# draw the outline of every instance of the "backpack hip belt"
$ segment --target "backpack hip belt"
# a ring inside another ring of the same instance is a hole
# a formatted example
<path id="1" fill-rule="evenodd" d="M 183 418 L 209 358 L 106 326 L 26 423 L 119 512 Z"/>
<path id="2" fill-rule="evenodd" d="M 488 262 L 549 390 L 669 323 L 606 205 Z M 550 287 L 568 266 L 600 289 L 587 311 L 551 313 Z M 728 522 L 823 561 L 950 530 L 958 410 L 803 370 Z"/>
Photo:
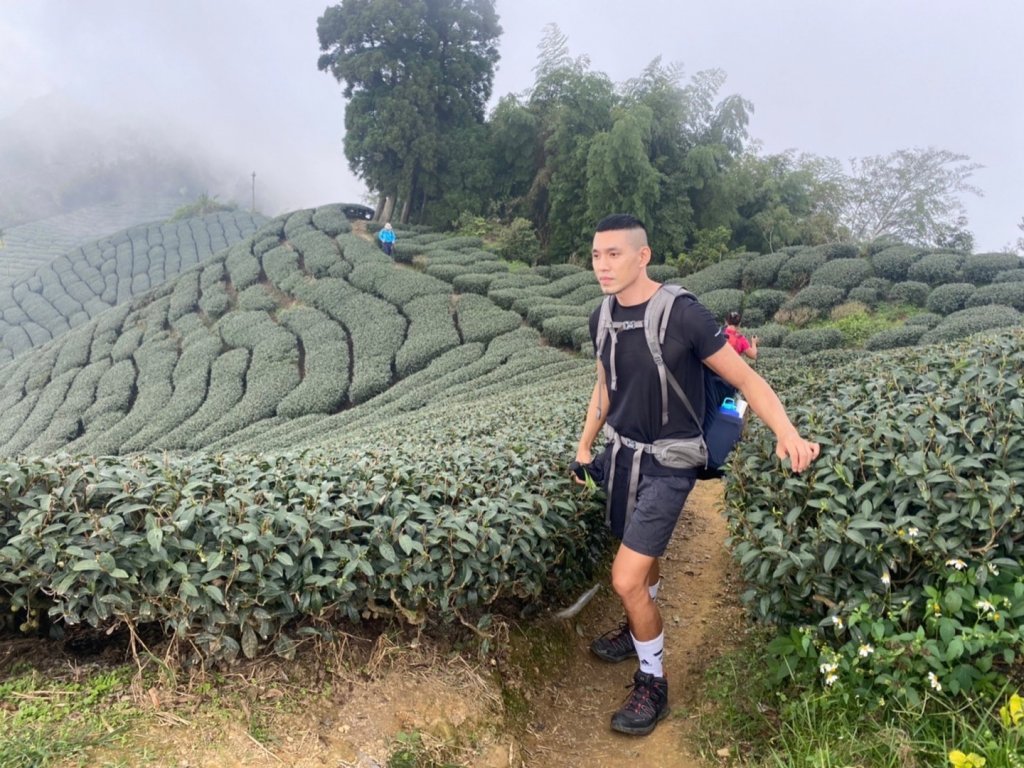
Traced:
<path id="1" fill-rule="evenodd" d="M 631 463 L 625 520 L 629 522 L 636 505 L 637 493 L 642 457 L 644 453 L 650 454 L 658 463 L 670 468 L 685 469 L 707 468 L 708 451 L 703 435 L 690 438 L 660 439 L 652 443 L 645 443 L 623 436 L 606 422 L 603 428 L 605 439 L 612 444 L 607 473 L 606 502 L 606 523 L 610 523 L 617 456 L 621 446 L 625 446 L 634 452 Z"/>

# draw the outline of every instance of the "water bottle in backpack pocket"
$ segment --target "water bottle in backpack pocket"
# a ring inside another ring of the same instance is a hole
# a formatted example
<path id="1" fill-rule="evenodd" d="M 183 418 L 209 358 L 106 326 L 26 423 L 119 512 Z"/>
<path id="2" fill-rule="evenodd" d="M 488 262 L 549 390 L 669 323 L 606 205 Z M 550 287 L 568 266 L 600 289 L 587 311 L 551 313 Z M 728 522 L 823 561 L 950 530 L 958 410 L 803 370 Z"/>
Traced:
<path id="1" fill-rule="evenodd" d="M 735 399 L 730 397 L 723 401 L 708 424 L 705 425 L 705 432 L 704 436 L 708 451 L 708 466 L 712 468 L 718 468 L 724 465 L 730 453 L 740 439 L 744 423 L 742 412 L 745 408 L 745 403 L 739 404 Z"/>

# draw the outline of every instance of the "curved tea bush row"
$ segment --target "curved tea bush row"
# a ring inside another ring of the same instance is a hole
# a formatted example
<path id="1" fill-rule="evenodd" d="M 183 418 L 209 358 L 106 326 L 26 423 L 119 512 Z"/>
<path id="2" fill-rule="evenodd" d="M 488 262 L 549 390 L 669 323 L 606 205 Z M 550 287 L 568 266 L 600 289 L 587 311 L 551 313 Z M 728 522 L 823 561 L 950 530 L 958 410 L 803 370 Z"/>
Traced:
<path id="1" fill-rule="evenodd" d="M 475 410 L 465 419 L 436 411 L 426 427 L 414 416 L 385 444 L 368 435 L 348 435 L 357 443 L 371 448 L 254 456 L 135 457 L 131 460 L 33 460 L 0 465 L 0 609 L 41 609 L 58 623 L 108 627 L 157 622 L 184 651 L 223 661 L 269 649 L 288 656 L 297 636 L 316 627 L 386 615 L 417 624 L 487 621 L 485 615 L 510 600 L 512 608 L 550 593 L 576 589 L 591 578 L 605 542 L 600 502 L 573 487 L 563 469 L 587 389 L 563 400 L 552 400 L 548 381 L 477 404 L 490 418 L 478 423 Z M 521 406 L 532 414 L 529 429 L 510 417 Z"/>
<path id="2" fill-rule="evenodd" d="M 998 687 L 1024 642 L 1024 579 L 1019 564 L 1024 538 L 1024 402 L 1024 332 L 1015 330 L 948 347 L 930 347 L 864 357 L 851 366 L 820 369 L 813 377 L 803 372 L 782 372 L 783 396 L 802 431 L 821 443 L 822 454 L 812 468 L 799 479 L 779 468 L 770 434 L 755 422 L 733 461 L 726 492 L 731 546 L 749 588 L 743 598 L 759 617 L 784 627 L 806 627 L 778 643 L 783 652 L 811 664 L 832 663 L 857 686 L 910 696 L 929 688 L 929 673 L 951 693 Z"/>
<path id="3" fill-rule="evenodd" d="M 593 371 L 592 366 L 577 358 L 540 344 L 542 338 L 532 328 L 519 328 L 511 332 L 496 337 L 487 344 L 467 343 L 441 355 L 425 368 L 390 386 L 387 391 L 371 400 L 335 414 L 306 417 L 279 424 L 261 421 L 248 430 L 211 446 L 214 450 L 280 450 L 334 443 L 351 434 L 359 436 L 367 429 L 397 421 L 414 410 L 422 417 L 423 409 L 443 406 L 446 412 L 456 410 L 463 413 L 476 407 L 482 395 L 492 388 L 510 393 L 512 384 L 527 386 L 532 382 L 545 382 L 552 374 L 564 371 Z M 392 427 L 384 428 L 385 435 Z"/>
<path id="4" fill-rule="evenodd" d="M 488 342 L 521 326 L 523 318 L 476 294 L 454 295 L 450 284 L 408 267 L 398 266 L 366 240 L 347 233 L 336 205 L 288 214 L 263 225 L 252 236 L 184 272 L 178 278 L 103 313 L 90 322 L 0 367 L 0 453 L 7 455 L 64 450 L 107 454 L 153 449 L 196 449 L 225 440 L 258 424 L 265 427 L 316 414 L 321 418 L 383 394 L 397 381 L 426 367 L 439 355 L 463 343 Z"/>
<path id="5" fill-rule="evenodd" d="M 176 222 L 136 226 L 58 256 L 7 286 L 0 286 L 0 364 L 26 350 L 38 346 L 84 323 L 115 305 L 123 303 L 174 277 L 179 273 L 252 234 L 265 219 L 261 216 L 240 212 L 212 214 Z"/>

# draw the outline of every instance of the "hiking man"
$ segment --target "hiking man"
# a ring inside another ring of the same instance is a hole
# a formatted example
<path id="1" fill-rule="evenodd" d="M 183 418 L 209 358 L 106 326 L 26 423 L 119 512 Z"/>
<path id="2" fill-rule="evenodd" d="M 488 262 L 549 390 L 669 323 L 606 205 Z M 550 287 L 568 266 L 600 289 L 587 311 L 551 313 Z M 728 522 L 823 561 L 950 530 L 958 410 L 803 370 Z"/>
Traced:
<path id="1" fill-rule="evenodd" d="M 378 237 L 381 249 L 389 256 L 391 256 L 396 238 L 395 233 L 390 222 L 387 222 L 379 232 Z"/>
<path id="2" fill-rule="evenodd" d="M 599 221 L 593 240 L 592 266 L 603 293 L 614 298 L 611 319 L 619 325 L 612 344 L 602 344 L 595 383 L 577 449 L 576 462 L 591 466 L 612 488 L 609 494 L 609 521 L 613 535 L 621 542 L 612 564 L 611 582 L 625 609 L 626 623 L 594 640 L 590 649 L 603 660 L 617 662 L 638 656 L 639 665 L 629 697 L 611 719 L 611 728 L 627 734 L 646 735 L 668 714 L 668 687 L 663 664 L 664 637 L 662 620 L 655 599 L 660 582 L 659 558 L 664 554 L 686 499 L 696 480 L 696 468 L 674 469 L 661 464 L 645 451 L 640 457 L 638 478 L 632 469 L 634 453 L 623 444 L 612 462 L 607 451 L 592 465 L 592 445 L 602 428 L 641 450 L 658 439 L 694 438 L 702 433 L 691 412 L 704 414 L 703 363 L 740 391 L 752 409 L 776 435 L 776 455 L 790 460 L 793 471 L 803 472 L 818 455 L 820 446 L 801 437 L 791 422 L 774 390 L 733 351 L 712 314 L 690 294 L 677 297 L 672 303 L 663 348 L 664 365 L 676 379 L 692 406 L 683 408 L 672 396 L 666 423 L 662 420 L 663 386 L 643 329 L 646 307 L 661 286 L 646 274 L 652 256 L 644 224 L 631 214 L 616 214 Z M 591 337 L 597 344 L 599 309 L 590 316 Z M 635 498 L 626 498 L 635 487 Z"/>

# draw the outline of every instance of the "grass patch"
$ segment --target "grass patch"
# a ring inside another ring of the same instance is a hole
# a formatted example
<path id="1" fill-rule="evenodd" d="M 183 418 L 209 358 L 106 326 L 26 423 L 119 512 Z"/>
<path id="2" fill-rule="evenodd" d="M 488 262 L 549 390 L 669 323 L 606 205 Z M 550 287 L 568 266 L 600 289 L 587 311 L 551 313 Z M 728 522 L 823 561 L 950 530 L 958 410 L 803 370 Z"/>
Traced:
<path id="1" fill-rule="evenodd" d="M 94 747 L 116 745 L 140 713 L 122 696 L 136 670 L 128 668 L 99 672 L 79 681 L 64 681 L 45 678 L 37 671 L 23 668 L 15 670 L 0 686 L 0 764 L 6 768 L 42 768 L 75 760 L 82 761 Z"/>
<path id="2" fill-rule="evenodd" d="M 832 328 L 838 330 L 843 335 L 843 348 L 863 348 L 866 341 L 878 332 L 902 325 L 908 317 L 923 312 L 921 308 L 906 304 L 898 303 L 881 304 L 872 310 L 857 302 L 848 302 L 833 309 L 830 319 L 813 322 L 807 327 L 816 328 Z"/>
<path id="3" fill-rule="evenodd" d="M 705 675 L 704 706 L 695 712 L 702 755 L 710 761 L 720 760 L 728 749 L 729 765 L 738 768 L 926 768 L 1024 768 L 1024 701 L 1013 691 L 1005 691 L 992 702 L 950 700 L 932 696 L 915 708 L 884 701 L 861 702 L 839 690 L 823 688 L 815 680 L 801 686 L 791 679 L 776 683 L 766 662 L 771 634 L 761 629 L 752 631 L 739 648 L 719 658 Z"/>

